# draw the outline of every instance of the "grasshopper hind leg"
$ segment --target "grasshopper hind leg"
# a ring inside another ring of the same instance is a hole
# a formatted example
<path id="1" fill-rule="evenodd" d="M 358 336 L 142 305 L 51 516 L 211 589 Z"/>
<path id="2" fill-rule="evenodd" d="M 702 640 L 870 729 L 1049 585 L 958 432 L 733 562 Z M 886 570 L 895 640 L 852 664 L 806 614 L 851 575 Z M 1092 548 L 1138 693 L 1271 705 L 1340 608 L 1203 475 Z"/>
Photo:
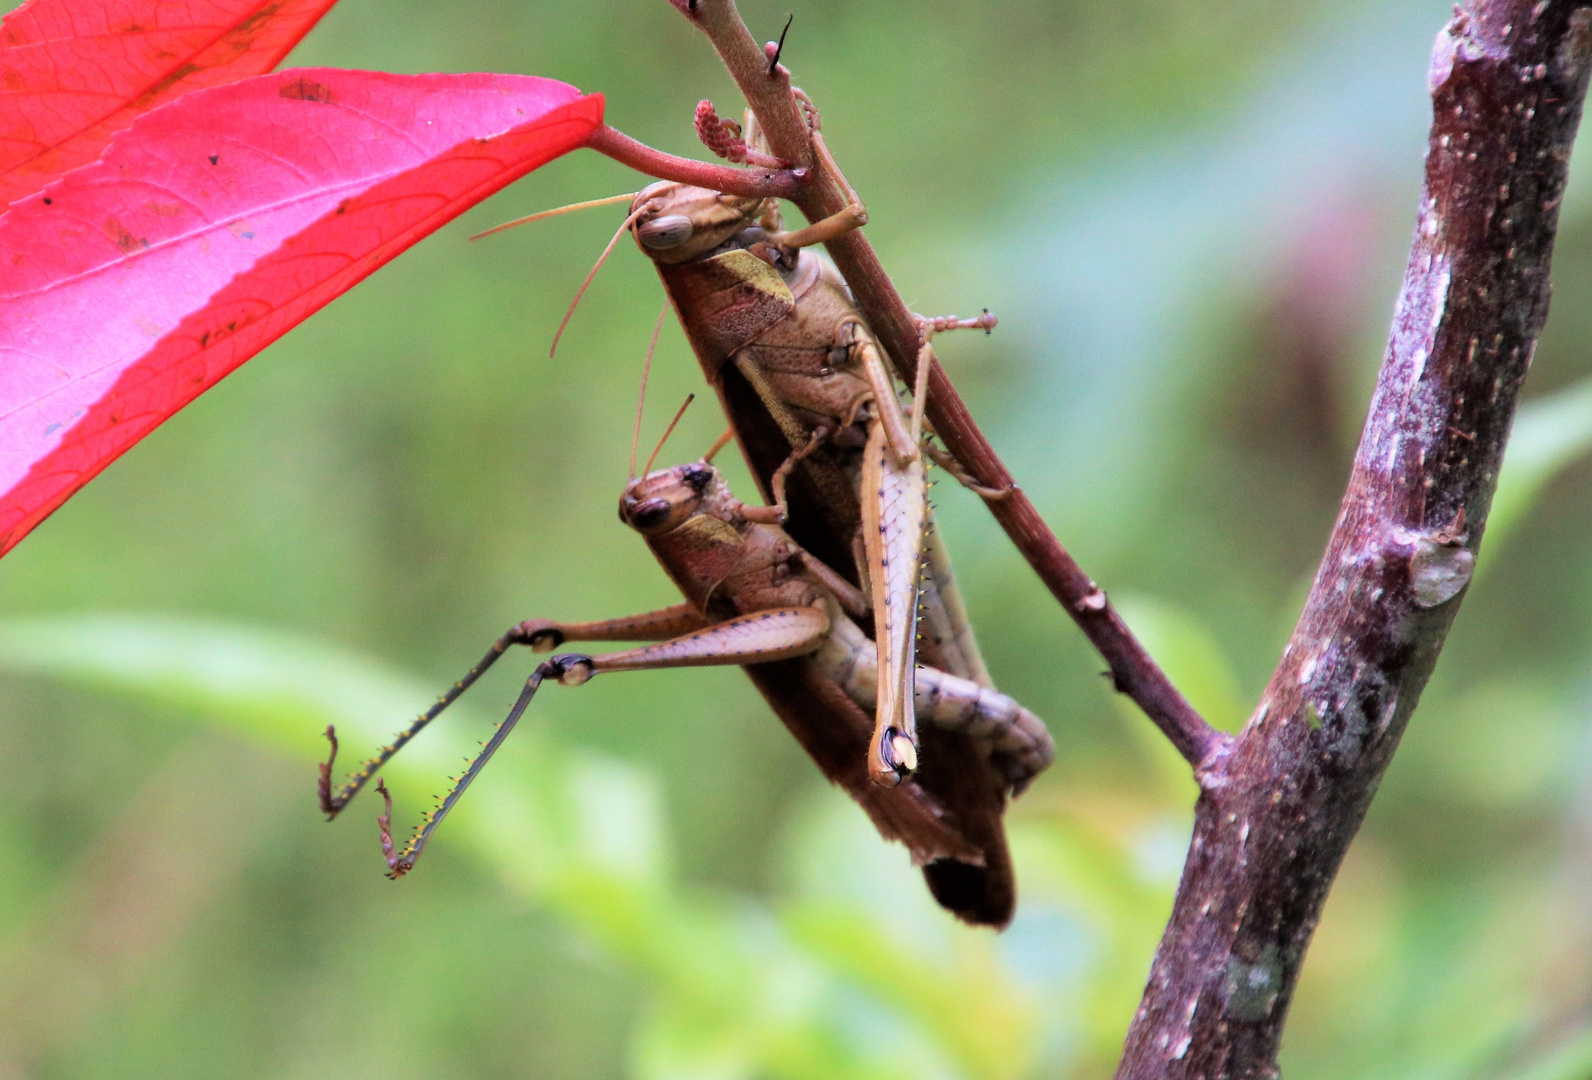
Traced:
<path id="1" fill-rule="evenodd" d="M 318 793 L 321 810 L 330 821 L 356 796 L 381 767 L 455 701 L 495 664 L 508 648 L 517 644 L 537 645 L 543 634 L 556 633 L 555 624 L 522 623 L 517 625 L 497 639 L 480 661 L 475 665 L 427 710 L 419 716 L 373 757 L 365 762 L 334 792 L 332 788 L 332 775 L 339 747 L 334 726 L 328 725 L 325 734 L 331 745 L 328 760 L 320 765 Z M 562 639 L 562 635 L 548 647 L 554 647 Z"/>
<path id="2" fill-rule="evenodd" d="M 884 424 L 873 423 L 862 469 L 863 533 L 872 598 L 878 677 L 876 724 L 868 755 L 869 774 L 876 783 L 893 787 L 917 768 L 913 683 L 918 619 L 918 590 L 923 560 L 923 537 L 927 510 L 926 483 L 921 457 L 898 463 Z"/>
<path id="3" fill-rule="evenodd" d="M 949 554 L 931 511 L 925 525 L 925 563 L 920 592 L 921 604 L 921 623 L 925 640 L 939 656 L 937 667 L 994 690 L 994 683 L 980 652 L 974 631 L 955 577 Z"/>
<path id="4" fill-rule="evenodd" d="M 552 677 L 565 686 L 581 686 L 597 673 L 683 667 L 758 663 L 790 658 L 818 650 L 830 631 L 830 618 L 821 607 L 767 609 L 712 624 L 693 608 L 683 605 L 631 618 L 584 624 L 524 623 L 509 632 L 446 701 L 456 698 L 509 645 L 525 639 L 551 649 L 561 640 L 609 640 L 665 637 L 665 630 L 685 631 L 645 646 L 596 656 L 574 653 L 556 655 L 535 668 L 505 720 L 434 809 L 427 814 L 402 851 L 396 851 L 391 828 L 392 796 L 379 777 L 376 783 L 384 801 L 384 811 L 378 818 L 382 850 L 392 879 L 409 873 L 436 829 L 514 729 L 544 680 Z M 397 749 L 393 747 L 359 773 L 354 790 Z M 395 745 L 400 746 L 422 725 L 418 720 Z M 330 762 L 322 766 L 323 792 L 329 784 Z M 421 719 L 428 720 L 441 710 L 441 703 Z"/>
<path id="5" fill-rule="evenodd" d="M 660 640 L 701 628 L 706 622 L 702 615 L 686 603 L 634 616 L 586 623 L 565 623 L 542 619 L 521 621 L 497 639 L 483 657 L 441 697 L 373 757 L 362 764 L 334 793 L 331 779 L 339 747 L 334 727 L 328 726 L 325 734 L 330 743 L 329 759 L 320 765 L 318 792 L 321 809 L 331 820 L 349 803 L 385 763 L 481 678 L 512 645 L 527 645 L 535 652 L 546 652 L 568 641 Z"/>
<path id="6" fill-rule="evenodd" d="M 564 681 L 586 681 L 592 662 L 591 658 L 580 654 L 564 654 L 539 664 L 530 676 L 510 712 L 481 751 L 467 766 L 435 809 L 428 813 L 401 853 L 395 854 L 391 831 L 392 798 L 383 781 L 378 777 L 377 788 L 384 800 L 384 811 L 378 818 L 382 850 L 389 868 L 388 876 L 395 879 L 410 872 L 433 833 L 512 731 L 532 700 L 542 681 L 549 677 Z"/>

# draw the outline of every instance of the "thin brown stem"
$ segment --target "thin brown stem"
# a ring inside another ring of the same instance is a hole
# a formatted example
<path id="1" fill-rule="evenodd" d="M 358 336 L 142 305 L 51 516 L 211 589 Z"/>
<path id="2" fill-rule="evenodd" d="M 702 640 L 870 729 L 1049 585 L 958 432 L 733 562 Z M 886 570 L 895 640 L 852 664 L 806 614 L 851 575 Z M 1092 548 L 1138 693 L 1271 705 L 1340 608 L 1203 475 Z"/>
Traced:
<path id="1" fill-rule="evenodd" d="M 1114 687 L 1134 700 L 1195 768 L 1223 757 L 1229 738 L 1211 727 L 1175 687 L 1119 617 L 1104 593 L 1063 547 L 1001 461 L 942 368 L 936 363 L 929 374 L 926 413 L 940 439 L 976 482 L 987 490 L 1013 490 L 1009 497 L 985 501 L 996 520 L 1109 665 Z M 750 35 L 732 0 L 670 0 L 711 40 L 752 109 L 775 156 L 810 167 L 817 159 L 808 123 L 791 89 L 789 72 L 780 64 L 770 73 L 769 58 Z M 849 284 L 869 324 L 908 383 L 916 380 L 916 360 L 922 341 L 920 327 L 886 273 L 861 229 L 828 240 L 825 246 Z M 811 223 L 821 221 L 845 210 L 848 196 L 826 175 L 821 181 L 809 184 L 791 199 Z"/>
<path id="2" fill-rule="evenodd" d="M 595 130 L 584 145 L 648 175 L 751 197 L 773 197 L 794 199 L 807 187 L 811 172 L 805 167 L 786 169 L 756 168 L 737 168 L 675 156 L 652 148 L 604 124 Z"/>

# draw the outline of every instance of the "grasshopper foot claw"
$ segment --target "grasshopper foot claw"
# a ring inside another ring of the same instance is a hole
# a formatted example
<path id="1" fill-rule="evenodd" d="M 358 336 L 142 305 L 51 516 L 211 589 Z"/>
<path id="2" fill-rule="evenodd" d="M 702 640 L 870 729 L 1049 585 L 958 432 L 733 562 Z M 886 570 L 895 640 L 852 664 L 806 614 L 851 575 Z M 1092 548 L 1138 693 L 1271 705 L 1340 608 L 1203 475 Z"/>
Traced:
<path id="1" fill-rule="evenodd" d="M 395 880 L 408 872 L 413 867 L 412 859 L 402 858 L 395 854 L 391 831 L 392 798 L 382 778 L 378 777 L 376 787 L 384 802 L 384 811 L 377 817 L 382 852 L 389 868 L 388 877 Z"/>
<path id="2" fill-rule="evenodd" d="M 330 744 L 330 752 L 327 761 L 319 765 L 318 795 L 321 811 L 327 815 L 327 820 L 332 820 L 341 808 L 341 804 L 334 801 L 331 789 L 331 776 L 338 750 L 338 742 L 333 725 L 328 725 L 324 733 Z"/>
<path id="3" fill-rule="evenodd" d="M 887 787 L 894 787 L 918 768 L 917 745 L 910 735 L 895 727 L 888 727 L 876 736 L 870 749 L 869 762 L 870 779 L 875 783 Z"/>

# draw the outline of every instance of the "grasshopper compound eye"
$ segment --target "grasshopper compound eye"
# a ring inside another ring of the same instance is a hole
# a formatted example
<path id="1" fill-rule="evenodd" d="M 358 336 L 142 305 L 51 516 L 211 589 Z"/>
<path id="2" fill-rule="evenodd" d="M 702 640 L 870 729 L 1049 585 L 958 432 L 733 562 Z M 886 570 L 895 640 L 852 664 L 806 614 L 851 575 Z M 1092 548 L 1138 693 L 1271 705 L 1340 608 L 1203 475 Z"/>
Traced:
<path id="1" fill-rule="evenodd" d="M 668 523 L 671 517 L 672 505 L 668 500 L 656 497 L 641 499 L 627 493 L 620 503 L 620 516 L 628 524 L 640 531 L 645 532 L 655 529 Z"/>
<path id="2" fill-rule="evenodd" d="M 636 229 L 637 238 L 644 247 L 655 250 L 665 250 L 679 246 L 691 238 L 694 228 L 690 218 L 680 214 L 667 214 L 639 224 Z"/>
<path id="3" fill-rule="evenodd" d="M 644 534 L 661 534 L 681 525 L 699 511 L 703 501 L 703 492 L 718 474 L 709 466 L 694 463 L 652 473 L 631 483 L 620 498 L 619 515 L 622 520 Z"/>

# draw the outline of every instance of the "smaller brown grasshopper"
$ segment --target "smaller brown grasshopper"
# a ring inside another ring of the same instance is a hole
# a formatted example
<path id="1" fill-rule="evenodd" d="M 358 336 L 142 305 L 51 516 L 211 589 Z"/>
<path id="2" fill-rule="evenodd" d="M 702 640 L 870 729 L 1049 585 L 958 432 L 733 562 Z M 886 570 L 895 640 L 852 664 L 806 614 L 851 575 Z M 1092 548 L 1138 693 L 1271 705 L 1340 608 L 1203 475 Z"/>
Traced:
<path id="1" fill-rule="evenodd" d="M 338 744 L 331 728 L 332 756 L 321 768 L 319 791 L 323 811 L 334 817 L 392 755 L 445 709 L 514 644 L 545 652 L 568 642 L 644 640 L 653 644 L 599 656 L 571 653 L 552 657 L 535 668 L 505 721 L 401 852 L 395 853 L 390 830 L 391 798 L 378 778 L 387 809 L 378 820 L 391 877 L 410 871 L 435 829 L 509 734 L 545 679 L 578 686 L 598 674 L 618 671 L 741 664 L 820 768 L 862 805 L 884 837 L 906 843 L 939 902 L 969 922 L 1000 926 L 1010 920 L 1016 893 L 1000 818 L 1008 795 L 1020 793 L 1054 756 L 1053 743 L 1042 721 L 1012 699 L 968 679 L 920 666 L 914 681 L 915 706 L 934 750 L 919 773 L 889 788 L 870 782 L 861 762 L 879 684 L 874 644 L 846 614 L 867 609 L 857 589 L 803 550 L 773 520 L 770 507 L 742 504 L 707 459 L 648 474 L 629 483 L 620 501 L 620 517 L 640 533 L 687 601 L 632 617 L 583 623 L 530 620 L 512 627 L 462 679 L 334 794 L 330 782 Z"/>

